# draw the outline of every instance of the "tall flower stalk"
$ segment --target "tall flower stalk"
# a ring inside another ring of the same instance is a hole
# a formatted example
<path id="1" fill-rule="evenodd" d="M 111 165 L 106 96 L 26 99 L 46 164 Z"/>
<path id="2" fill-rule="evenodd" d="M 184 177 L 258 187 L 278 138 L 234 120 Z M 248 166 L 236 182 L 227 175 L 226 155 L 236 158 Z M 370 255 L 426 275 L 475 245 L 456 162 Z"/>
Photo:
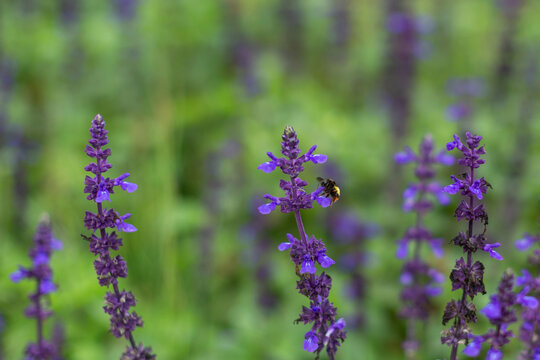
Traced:
<path id="1" fill-rule="evenodd" d="M 419 322 L 426 321 L 433 306 L 430 298 L 440 294 L 442 289 L 436 285 L 445 279 L 442 274 L 437 271 L 421 258 L 421 248 L 423 243 L 430 246 L 435 256 L 442 257 L 442 239 L 434 238 L 431 233 L 424 225 L 424 218 L 428 211 L 433 208 L 433 201 L 428 197 L 435 197 L 441 205 L 449 205 L 450 199 L 439 184 L 433 180 L 436 174 L 433 164 L 452 165 L 455 159 L 443 151 L 434 154 L 434 144 L 431 136 L 427 134 L 421 142 L 418 154 L 416 154 L 408 147 L 402 152 L 396 154 L 395 159 L 398 164 L 416 163 L 415 174 L 419 183 L 409 185 L 403 194 L 404 199 L 403 208 L 405 212 L 416 212 L 416 218 L 415 225 L 407 229 L 402 239 L 399 240 L 396 257 L 400 259 L 407 259 L 402 269 L 400 281 L 403 286 L 400 297 L 403 303 L 400 315 L 407 320 L 406 339 L 402 345 L 408 359 L 413 359 L 417 357 L 418 342 L 417 327 Z M 410 246 L 412 249 L 412 256 L 408 256 Z"/>
<path id="2" fill-rule="evenodd" d="M 53 250 L 60 250 L 63 244 L 58 240 L 54 238 L 48 219 L 44 219 L 38 226 L 34 239 L 34 246 L 29 250 L 29 255 L 33 263 L 31 267 L 25 267 L 19 266 L 18 270 L 11 274 L 10 278 L 14 282 L 18 282 L 26 278 L 36 280 L 36 290 L 28 296 L 32 304 L 25 309 L 25 316 L 36 319 L 36 327 L 37 339 L 35 343 L 31 343 L 26 347 L 25 354 L 27 360 L 51 360 L 57 355 L 57 350 L 52 342 L 46 340 L 44 334 L 44 321 L 53 314 L 47 307 L 45 296 L 55 291 L 57 287 L 54 283 L 52 277 L 53 273 L 50 264 L 50 260 Z"/>
<path id="3" fill-rule="evenodd" d="M 262 164 L 257 168 L 269 174 L 279 167 L 285 175 L 289 176 L 290 180 L 280 180 L 280 187 L 285 193 L 285 197 L 276 197 L 268 194 L 263 197 L 270 201 L 257 209 L 263 214 L 268 214 L 279 206 L 282 213 L 294 213 L 295 218 L 299 233 L 299 239 L 291 234 L 287 234 L 288 241 L 282 243 L 277 247 L 281 251 L 289 250 L 291 260 L 295 265 L 298 278 L 297 285 L 299 292 L 310 299 L 310 307 L 303 306 L 302 312 L 295 323 L 312 324 L 310 329 L 305 335 L 303 346 L 304 350 L 315 353 L 317 360 L 321 351 L 326 348 L 329 358 L 334 359 L 339 346 L 346 336 L 344 319 L 336 320 L 337 310 L 328 298 L 332 282 L 332 278 L 324 272 L 317 276 L 316 262 L 325 269 L 336 263 L 326 255 L 326 249 L 324 243 L 313 236 L 308 237 L 302 221 L 300 210 L 312 208 L 315 200 L 321 207 L 327 207 L 331 204 L 331 200 L 323 195 L 324 187 L 319 187 L 312 193 L 306 192 L 304 188 L 309 184 L 298 176 L 304 169 L 304 164 L 309 161 L 318 164 L 326 162 L 326 155 L 314 154 L 317 145 L 312 146 L 305 154 L 300 155 L 299 141 L 293 127 L 287 126 L 282 136 L 281 153 L 286 157 L 278 158 L 268 151 L 269 161 Z"/>
<path id="4" fill-rule="evenodd" d="M 446 145 L 448 151 L 455 149 L 461 151 L 463 157 L 458 159 L 457 163 L 469 170 L 460 177 L 451 176 L 454 183 L 445 187 L 444 191 L 450 194 L 460 193 L 463 197 L 455 211 L 456 221 L 468 220 L 467 232 L 461 232 L 451 240 L 457 246 L 461 247 L 467 258 L 460 257 L 450 275 L 452 283 L 452 291 L 462 289 L 461 300 L 452 300 L 448 303 L 444 312 L 442 321 L 444 325 L 453 320 L 452 325 L 449 330 L 443 330 L 441 342 L 451 347 L 450 360 L 457 360 L 458 345 L 466 343 L 473 337 L 468 324 L 477 321 L 476 308 L 472 301 L 478 293 L 486 294 L 483 281 L 484 265 L 479 261 L 473 262 L 473 256 L 479 249 L 488 252 L 491 257 L 498 260 L 502 260 L 502 256 L 493 249 L 499 247 L 500 243 L 488 244 L 486 235 L 488 220 L 488 215 L 483 203 L 479 202 L 491 185 L 483 178 L 475 178 L 475 170 L 486 162 L 479 157 L 486 153 L 484 147 L 479 145 L 482 137 L 467 132 L 465 145 L 458 136 L 454 134 L 454 140 Z M 474 225 L 479 222 L 484 225 L 482 231 L 475 234 Z"/>
<path id="5" fill-rule="evenodd" d="M 104 311 L 110 315 L 111 332 L 116 337 L 124 337 L 130 342 L 120 360 L 146 360 L 155 359 L 155 355 L 151 354 L 151 348 L 144 347 L 142 343 L 137 346 L 133 334 L 136 327 L 142 327 L 143 323 L 141 318 L 134 312 L 130 312 L 130 308 L 136 305 L 136 298 L 131 292 L 119 291 L 118 278 L 127 278 L 127 265 L 121 255 L 112 256 L 111 251 L 117 251 L 122 244 L 122 240 L 115 231 L 108 232 L 107 229 L 115 229 L 119 232 L 133 232 L 138 230 L 126 221 L 132 214 L 121 215 L 113 209 L 104 208 L 103 203 L 110 200 L 110 196 L 119 185 L 122 190 L 131 193 L 137 189 L 137 185 L 124 180 L 130 175 L 126 172 L 119 177 L 113 179 L 103 176 L 112 166 L 106 159 L 111 155 L 111 150 L 103 147 L 109 143 L 103 117 L 99 114 L 94 117 L 90 131 L 91 137 L 85 151 L 88 156 L 97 160 L 85 166 L 85 170 L 91 172 L 94 176 L 86 176 L 84 192 L 88 194 L 87 199 L 97 204 L 97 213 L 86 211 L 84 222 L 86 229 L 93 231 L 89 237 L 85 237 L 89 242 L 90 251 L 98 258 L 94 261 L 94 265 L 100 286 L 113 286 L 113 292 L 106 292 Z"/>

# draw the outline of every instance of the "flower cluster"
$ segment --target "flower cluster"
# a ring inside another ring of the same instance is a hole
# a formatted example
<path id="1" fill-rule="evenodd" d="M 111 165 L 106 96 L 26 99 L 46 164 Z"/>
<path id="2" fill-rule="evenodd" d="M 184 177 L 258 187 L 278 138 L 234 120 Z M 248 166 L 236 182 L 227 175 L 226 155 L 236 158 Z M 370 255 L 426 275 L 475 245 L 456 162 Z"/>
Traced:
<path id="1" fill-rule="evenodd" d="M 325 347 L 330 359 L 334 359 L 339 345 L 343 342 L 346 336 L 344 329 L 346 322 L 342 319 L 336 320 L 337 310 L 328 299 L 329 293 L 333 280 L 324 272 L 317 276 L 316 262 L 322 267 L 327 268 L 336 263 L 326 253 L 326 249 L 324 243 L 312 236 L 308 239 L 299 210 L 312 208 L 313 201 L 317 201 L 321 206 L 326 207 L 330 205 L 330 199 L 320 195 L 325 188 L 320 187 L 311 194 L 302 189 L 308 184 L 297 176 L 304 170 L 303 164 L 309 161 L 318 164 L 326 161 L 326 155 L 314 154 L 315 145 L 307 153 L 300 155 L 299 143 L 296 132 L 287 125 L 282 136 L 281 151 L 285 157 L 279 159 L 269 152 L 270 161 L 257 167 L 264 172 L 270 172 L 279 167 L 283 173 L 290 176 L 290 181 L 281 180 L 280 186 L 285 192 L 287 196 L 279 198 L 268 195 L 264 197 L 272 201 L 258 208 L 260 213 L 267 214 L 279 205 L 283 213 L 294 212 L 301 239 L 295 238 L 292 234 L 287 234 L 288 241 L 282 243 L 277 247 L 281 251 L 289 250 L 291 260 L 296 266 L 296 272 L 298 276 L 297 287 L 300 293 L 310 299 L 310 307 L 303 306 L 303 310 L 296 322 L 302 322 L 306 324 L 312 324 L 311 330 L 306 333 L 303 347 L 305 351 L 316 352 L 317 357 Z"/>
<path id="2" fill-rule="evenodd" d="M 52 231 L 47 219 L 38 225 L 34 240 L 34 246 L 29 250 L 29 255 L 33 262 L 32 267 L 25 267 L 19 266 L 18 270 L 11 274 L 10 278 L 14 282 L 18 282 L 26 278 L 35 280 L 37 284 L 36 291 L 28 296 L 32 304 L 26 308 L 25 316 L 35 318 L 37 322 L 37 331 L 38 337 L 37 342 L 28 344 L 25 352 L 26 356 L 25 359 L 34 360 L 52 359 L 57 354 L 57 350 L 52 342 L 48 341 L 43 338 L 43 324 L 44 320 L 52 315 L 51 311 L 46 309 L 43 297 L 46 295 L 56 291 L 57 287 L 52 280 L 52 270 L 50 266 L 50 260 L 53 250 L 60 250 L 62 247 L 62 243 L 53 237 Z"/>
<path id="3" fill-rule="evenodd" d="M 463 289 L 461 300 L 452 300 L 447 304 L 443 317 L 443 326 L 453 319 L 453 323 L 449 330 L 443 331 L 441 342 L 452 347 L 450 360 L 456 360 L 458 345 L 468 342 L 472 335 L 467 323 L 477 321 L 476 308 L 472 301 L 478 293 L 486 294 L 483 281 L 484 265 L 479 261 L 473 262 L 473 254 L 480 249 L 489 253 L 492 258 L 502 261 L 502 257 L 493 249 L 501 245 L 499 243 L 487 244 L 486 234 L 488 219 L 487 211 L 482 203 L 476 203 L 475 199 L 481 200 L 490 185 L 484 178 L 475 179 L 475 170 L 486 162 L 479 157 L 485 154 L 484 146 L 480 146 L 481 137 L 467 132 L 465 145 L 458 136 L 454 134 L 454 141 L 447 143 L 447 150 L 457 149 L 462 152 L 463 157 L 456 162 L 469 170 L 460 178 L 452 176 L 454 183 L 445 187 L 444 191 L 453 194 L 459 193 L 466 198 L 461 200 L 455 212 L 456 217 L 458 221 L 464 219 L 468 221 L 468 228 L 467 233 L 461 232 L 452 240 L 454 244 L 462 248 L 463 252 L 467 254 L 466 259 L 460 257 L 450 275 L 453 290 Z M 482 222 L 484 231 L 474 234 L 474 222 Z"/>
<path id="4" fill-rule="evenodd" d="M 534 307 L 528 306 L 522 308 L 521 317 L 522 323 L 520 329 L 519 339 L 526 345 L 521 354 L 523 360 L 536 360 L 540 359 L 540 312 L 538 306 Z M 536 303 L 540 302 L 540 249 L 536 248 L 528 259 L 530 265 L 536 270 L 534 276 L 526 269 L 522 269 L 522 276 L 516 278 L 517 285 L 529 290 L 528 295 L 533 297 L 536 301 Z M 515 245 L 518 250 L 525 251 L 535 244 L 540 244 L 540 235 L 525 234 L 522 238 L 516 241 Z"/>
<path id="5" fill-rule="evenodd" d="M 129 340 L 130 344 L 123 355 L 122 359 L 140 360 L 145 359 L 155 359 L 155 355 L 151 355 L 151 348 L 146 348 L 141 345 L 137 346 L 132 334 L 136 327 L 142 327 L 142 319 L 134 312 L 130 312 L 130 308 L 134 306 L 136 302 L 134 295 L 130 292 L 120 291 L 118 285 L 118 278 L 127 278 L 127 265 L 121 255 L 112 256 L 111 252 L 119 249 L 122 244 L 122 240 L 115 231 L 107 232 L 107 228 L 115 229 L 119 232 L 133 232 L 137 230 L 134 226 L 124 221 L 131 216 L 129 214 L 121 215 L 112 209 L 103 208 L 103 203 L 110 200 L 110 196 L 118 185 L 123 191 L 132 192 L 137 189 L 137 185 L 124 180 L 130 175 L 126 173 L 114 179 L 104 177 L 104 173 L 108 171 L 112 166 L 106 159 L 112 154 L 110 148 L 104 148 L 108 143 L 107 131 L 102 117 L 98 114 L 93 120 L 90 131 L 91 137 L 85 151 L 88 156 L 97 160 L 84 167 L 86 171 L 93 173 L 93 177 L 86 175 L 84 193 L 88 194 L 87 199 L 97 203 L 97 213 L 87 211 L 84 218 L 85 227 L 93 232 L 89 237 L 85 237 L 89 242 L 90 251 L 98 258 L 94 261 L 94 267 L 98 277 L 99 285 L 104 286 L 113 285 L 114 292 L 106 292 L 104 311 L 110 315 L 111 332 L 117 337 L 124 337 Z"/>
<path id="6" fill-rule="evenodd" d="M 419 182 L 407 187 L 403 194 L 404 199 L 403 208 L 405 212 L 414 211 L 416 215 L 415 225 L 407 229 L 403 238 L 399 240 L 396 256 L 400 259 L 407 258 L 409 245 L 413 244 L 413 256 L 408 258 L 402 269 L 400 280 L 403 287 L 400 297 L 403 302 L 403 306 L 400 312 L 401 316 L 407 319 L 407 339 L 402 345 L 408 357 L 414 358 L 418 345 L 416 337 L 416 321 L 427 319 L 431 308 L 431 297 L 439 295 L 441 291 L 437 284 L 443 282 L 444 277 L 420 257 L 421 245 L 425 243 L 430 246 L 435 256 L 442 257 L 442 239 L 434 238 L 429 230 L 424 226 L 423 221 L 425 215 L 433 206 L 433 201 L 429 196 L 434 197 L 441 205 L 449 205 L 450 199 L 439 184 L 433 180 L 436 174 L 433 164 L 452 165 L 455 159 L 443 150 L 435 154 L 433 141 L 431 135 L 426 135 L 420 145 L 418 155 L 409 148 L 395 155 L 395 161 L 399 164 L 416 163 L 415 174 Z"/>
<path id="7" fill-rule="evenodd" d="M 513 337 L 513 333 L 507 329 L 509 324 L 517 320 L 513 307 L 517 304 L 521 304 L 524 308 L 535 309 L 538 304 L 537 300 L 533 297 L 527 296 L 530 288 L 524 287 L 521 292 L 516 294 L 513 290 L 514 284 L 514 276 L 508 271 L 504 273 L 498 288 L 498 292 L 490 297 L 490 302 L 481 311 L 489 320 L 489 321 L 496 329 L 490 329 L 486 334 L 479 336 L 474 336 L 472 341 L 468 344 L 463 353 L 468 356 L 475 357 L 479 355 L 484 342 L 490 343 L 490 348 L 487 354 L 487 359 L 502 359 L 503 354 L 501 348 L 510 341 L 510 338 Z M 523 280 L 518 278 L 517 282 L 519 286 Z"/>

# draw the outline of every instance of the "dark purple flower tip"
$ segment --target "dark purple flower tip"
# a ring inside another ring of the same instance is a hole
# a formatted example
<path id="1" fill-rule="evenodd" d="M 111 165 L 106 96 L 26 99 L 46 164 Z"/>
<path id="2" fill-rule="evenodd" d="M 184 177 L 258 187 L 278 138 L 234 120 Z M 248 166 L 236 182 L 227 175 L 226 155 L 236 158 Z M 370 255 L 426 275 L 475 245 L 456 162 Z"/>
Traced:
<path id="1" fill-rule="evenodd" d="M 456 194 L 461 188 L 462 183 L 461 180 L 452 175 L 451 176 L 451 177 L 454 182 L 453 184 L 448 185 L 443 188 L 443 191 L 453 195 L 454 194 Z"/>
<path id="2" fill-rule="evenodd" d="M 408 147 L 405 147 L 404 151 L 396 153 L 394 156 L 394 159 L 397 164 L 401 164 L 402 165 L 411 162 L 415 161 L 417 157 L 416 156 L 412 149 Z"/>
<path id="3" fill-rule="evenodd" d="M 487 353 L 486 358 L 486 360 L 500 360 L 503 358 L 503 354 L 501 350 L 500 349 L 496 349 L 490 348 Z"/>
<path id="4" fill-rule="evenodd" d="M 515 242 L 515 247 L 520 251 L 525 251 L 529 249 L 533 244 L 535 239 L 530 236 L 526 235 L 524 237 L 520 239 Z"/>
<path id="5" fill-rule="evenodd" d="M 132 215 L 129 213 L 124 214 L 126 215 L 120 216 L 115 220 L 115 224 L 118 231 L 129 232 L 133 232 L 137 231 L 137 229 L 134 225 L 124 222 L 124 220 L 129 218 Z"/>
<path id="6" fill-rule="evenodd" d="M 24 268 L 20 266 L 19 265 L 19 269 L 14 272 L 10 274 L 10 278 L 12 282 L 17 283 L 24 279 L 28 277 L 28 271 Z"/>
<path id="7" fill-rule="evenodd" d="M 277 166 L 275 161 L 270 161 L 263 163 L 256 168 L 266 173 L 270 173 L 274 171 L 276 169 L 276 165 Z"/>
<path id="8" fill-rule="evenodd" d="M 314 263 L 309 255 L 306 254 L 304 257 L 304 261 L 302 263 L 300 273 L 302 274 L 307 273 L 314 274 L 316 273 L 316 269 Z"/>
<path id="9" fill-rule="evenodd" d="M 450 166 L 454 164 L 455 160 L 455 158 L 451 155 L 448 154 L 443 150 L 436 155 L 435 160 L 439 163 L 446 166 Z"/>
<path id="10" fill-rule="evenodd" d="M 489 253 L 490 257 L 491 257 L 497 260 L 503 260 L 503 257 L 494 250 L 493 249 L 501 246 L 501 244 L 499 243 L 494 243 L 492 244 L 488 244 L 484 245 L 483 250 Z"/>
<path id="11" fill-rule="evenodd" d="M 318 347 L 318 338 L 315 331 L 309 330 L 305 335 L 305 339 L 303 344 L 303 348 L 305 351 L 312 352 L 316 351 Z"/>
<path id="12" fill-rule="evenodd" d="M 269 202 L 271 203 L 264 204 L 258 207 L 258 211 L 262 214 L 268 214 L 272 212 L 276 208 L 276 204 L 273 202 Z"/>
<path id="13" fill-rule="evenodd" d="M 43 294 L 47 294 L 55 291 L 56 289 L 56 287 L 54 283 L 49 279 L 44 279 L 40 284 L 39 288 L 41 293 Z"/>
<path id="14" fill-rule="evenodd" d="M 483 338 L 479 336 L 480 337 L 475 337 L 465 348 L 462 353 L 470 357 L 477 357 L 480 353 L 482 347 L 483 339 Z"/>
<path id="15" fill-rule="evenodd" d="M 321 266 L 321 267 L 326 268 L 330 267 L 332 265 L 336 262 L 329 257 L 328 257 L 324 251 L 320 251 L 322 252 L 319 252 L 317 260 Z"/>

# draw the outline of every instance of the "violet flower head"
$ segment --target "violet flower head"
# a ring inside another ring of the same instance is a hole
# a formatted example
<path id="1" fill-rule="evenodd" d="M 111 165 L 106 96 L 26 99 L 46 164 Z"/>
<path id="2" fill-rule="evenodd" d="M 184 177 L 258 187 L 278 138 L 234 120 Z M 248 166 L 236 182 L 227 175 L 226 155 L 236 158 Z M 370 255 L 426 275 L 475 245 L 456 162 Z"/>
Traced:
<path id="1" fill-rule="evenodd" d="M 33 263 L 31 267 L 25 267 L 19 266 L 18 270 L 12 273 L 10 277 L 12 281 L 17 283 L 23 279 L 34 279 L 36 282 L 36 291 L 29 295 L 31 303 L 25 310 L 25 316 L 36 319 L 37 327 L 37 341 L 28 345 L 25 351 L 25 359 L 32 360 L 36 360 L 51 359 L 56 356 L 57 350 L 52 342 L 45 340 L 43 336 L 43 329 L 44 321 L 53 314 L 46 306 L 44 296 L 56 291 L 57 286 L 52 279 L 53 272 L 50 266 L 50 261 L 53 251 L 62 249 L 62 243 L 53 237 L 52 231 L 47 218 L 38 225 L 36 233 L 34 237 L 34 246 L 29 250 L 29 255 Z"/>
<path id="2" fill-rule="evenodd" d="M 130 343 L 121 359 L 154 359 L 155 355 L 151 355 L 151 348 L 145 348 L 141 343 L 137 347 L 132 333 L 136 327 L 142 327 L 143 323 L 141 318 L 135 312 L 129 310 L 137 303 L 132 292 L 120 291 L 118 285 L 118 278 L 127 278 L 127 265 L 121 255 L 114 256 L 110 251 L 117 251 L 123 244 L 116 231 L 121 232 L 132 232 L 138 230 L 133 226 L 125 221 L 131 214 L 121 215 L 111 208 L 107 209 L 103 206 L 106 201 L 111 202 L 110 195 L 115 193 L 114 188 L 119 187 L 130 194 L 137 189 L 137 185 L 124 181 L 130 174 L 124 173 L 120 177 L 111 179 L 104 175 L 112 166 L 107 160 L 111 153 L 110 148 L 104 148 L 108 143 L 108 132 L 105 128 L 105 122 L 99 113 L 93 120 L 90 130 L 91 138 L 85 150 L 86 154 L 96 160 L 85 167 L 85 170 L 91 172 L 93 176 L 85 176 L 85 182 L 84 193 L 88 194 L 87 199 L 97 204 L 97 213 L 86 211 L 84 222 L 86 228 L 92 231 L 91 236 L 82 236 L 88 240 L 90 250 L 97 258 L 94 262 L 94 267 L 98 277 L 98 281 L 101 286 L 113 286 L 113 292 L 106 292 L 104 311 L 110 315 L 111 332 L 116 337 L 125 337 Z"/>
<path id="3" fill-rule="evenodd" d="M 320 195 L 324 189 L 320 187 L 312 193 L 306 192 L 307 182 L 299 178 L 300 173 L 304 170 L 303 164 L 310 161 L 316 164 L 326 162 L 326 155 L 314 154 L 316 146 L 311 147 L 304 155 L 300 153 L 298 136 L 291 126 L 287 126 L 282 136 L 281 152 L 286 157 L 278 158 L 268 151 L 269 161 L 257 167 L 264 172 L 270 172 L 279 167 L 290 180 L 280 180 L 280 186 L 287 196 L 278 198 L 270 195 L 263 196 L 271 202 L 258 207 L 259 212 L 266 214 L 274 210 L 276 206 L 280 206 L 282 213 L 294 212 L 295 217 L 300 236 L 296 238 L 291 234 L 287 234 L 287 240 L 278 246 L 279 251 L 289 251 L 291 261 L 295 264 L 296 273 L 299 278 L 296 285 L 299 292 L 310 300 L 309 307 L 303 306 L 302 312 L 295 323 L 311 324 L 311 329 L 306 333 L 303 345 L 303 349 L 310 352 L 315 352 L 317 359 L 321 351 L 325 349 L 330 359 L 334 359 L 339 345 L 343 342 L 346 336 L 344 329 L 345 323 L 343 319 L 336 320 L 337 310 L 328 298 L 333 279 L 324 272 L 317 276 L 317 264 L 323 268 L 327 268 L 336 263 L 328 256 L 324 243 L 313 235 L 308 238 L 301 218 L 300 209 L 311 209 L 315 200 L 323 207 L 328 207 L 331 200 Z"/>
<path id="4" fill-rule="evenodd" d="M 416 154 L 408 147 L 402 152 L 396 154 L 395 159 L 398 164 L 416 163 L 415 172 L 418 182 L 408 186 L 403 195 L 404 199 L 403 209 L 406 213 L 412 211 L 416 213 L 415 225 L 408 228 L 403 238 L 399 240 L 396 256 L 401 259 L 407 258 L 410 244 L 413 248 L 413 255 L 407 259 L 402 269 L 400 280 L 403 287 L 400 297 L 403 304 L 400 315 L 407 320 L 407 333 L 403 348 L 408 358 L 415 358 L 419 346 L 416 333 L 418 321 L 425 321 L 429 316 L 430 309 L 433 307 L 431 298 L 440 294 L 441 290 L 438 285 L 444 281 L 444 277 L 426 262 L 420 258 L 420 248 L 423 243 L 427 244 L 432 250 L 436 257 L 442 257 L 442 239 L 434 238 L 431 233 L 424 225 L 424 217 L 429 210 L 433 208 L 434 199 L 442 205 L 448 205 L 450 201 L 448 196 L 437 182 L 433 180 L 436 174 L 434 164 L 449 165 L 454 163 L 454 158 L 443 151 L 435 153 L 432 137 L 428 134 L 421 142 L 418 154 Z"/>
<path id="5" fill-rule="evenodd" d="M 456 149 L 462 152 L 462 158 L 458 159 L 457 163 L 468 168 L 468 172 L 459 177 L 451 176 L 454 183 L 445 187 L 444 191 L 453 194 L 460 193 L 464 198 L 460 202 L 455 211 L 457 221 L 464 219 L 468 221 L 467 233 L 461 232 L 451 241 L 456 245 L 461 247 L 467 258 L 460 257 L 450 275 L 452 283 L 452 291 L 462 289 L 462 295 L 460 300 L 451 300 L 447 305 L 443 315 L 443 325 L 453 320 L 452 326 L 448 330 L 444 330 L 441 339 L 442 343 L 452 347 L 450 360 L 456 360 L 459 344 L 467 343 L 474 338 L 468 326 L 469 322 L 477 322 L 476 309 L 472 301 L 478 293 L 486 294 L 483 281 L 484 265 L 479 261 L 473 262 L 473 254 L 479 250 L 486 251 L 493 259 L 502 260 L 502 256 L 493 249 L 501 245 L 497 243 L 491 244 L 487 243 L 486 235 L 488 219 L 487 211 L 480 201 L 491 186 L 483 177 L 476 179 L 475 172 L 485 161 L 481 156 L 485 154 L 484 146 L 480 146 L 481 137 L 467 132 L 465 144 L 456 134 L 453 141 L 447 143 L 447 151 Z M 482 231 L 474 234 L 474 225 L 479 222 L 483 225 Z"/>

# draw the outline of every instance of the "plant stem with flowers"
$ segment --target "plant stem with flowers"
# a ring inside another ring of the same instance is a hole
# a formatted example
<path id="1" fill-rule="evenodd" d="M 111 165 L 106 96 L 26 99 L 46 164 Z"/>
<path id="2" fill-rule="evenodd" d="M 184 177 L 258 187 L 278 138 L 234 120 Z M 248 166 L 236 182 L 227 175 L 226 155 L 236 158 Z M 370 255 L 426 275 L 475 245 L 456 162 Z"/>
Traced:
<path id="1" fill-rule="evenodd" d="M 442 191 L 442 187 L 436 182 L 431 180 L 437 175 L 432 166 L 437 163 L 444 165 L 450 165 L 454 164 L 454 158 L 443 151 L 433 154 L 434 144 L 431 136 L 427 134 L 421 142 L 418 156 L 407 146 L 403 152 L 395 154 L 395 161 L 399 164 L 416 163 L 415 174 L 418 180 L 417 184 L 409 185 L 403 194 L 404 199 L 403 211 L 407 212 L 414 211 L 416 215 L 416 222 L 414 226 L 408 228 L 403 238 L 399 240 L 396 256 L 399 259 L 405 259 L 408 255 L 409 244 L 412 243 L 413 249 L 413 256 L 408 258 L 403 267 L 400 279 L 403 287 L 400 297 L 404 304 L 399 314 L 407 320 L 406 339 L 402 345 L 407 358 L 416 359 L 419 345 L 416 333 L 416 328 L 419 321 L 426 321 L 432 307 L 430 298 L 441 294 L 441 288 L 435 285 L 444 281 L 443 275 L 430 266 L 427 262 L 421 259 L 420 255 L 422 243 L 427 243 L 431 248 L 436 257 L 442 257 L 442 239 L 434 238 L 431 233 L 424 225 L 424 218 L 428 211 L 433 208 L 433 202 L 429 199 L 428 195 L 434 196 L 441 205 L 448 205 L 450 200 L 447 194 Z"/>
<path id="2" fill-rule="evenodd" d="M 50 260 L 53 250 L 60 250 L 62 247 L 62 243 L 53 237 L 52 231 L 47 218 L 38 225 L 34 240 L 35 246 L 30 249 L 29 255 L 33 262 L 33 266 L 28 268 L 20 266 L 18 270 L 11 274 L 10 278 L 14 282 L 18 282 L 23 279 L 27 278 L 36 280 L 36 291 L 28 296 L 32 303 L 25 311 L 25 316 L 36 318 L 37 336 L 37 341 L 28 345 L 25 352 L 25 359 L 30 360 L 51 360 L 57 355 L 57 350 L 53 343 L 44 339 L 43 329 L 45 320 L 53 314 L 45 305 L 44 296 L 56 291 L 57 287 L 53 282 L 52 277 L 53 274 L 50 265 Z"/>
<path id="3" fill-rule="evenodd" d="M 94 177 L 86 176 L 84 192 L 88 194 L 87 199 L 97 204 L 97 213 L 87 211 L 84 218 L 85 227 L 93 232 L 89 237 L 84 237 L 89 240 L 90 251 L 99 258 L 93 262 L 100 286 L 107 286 L 112 285 L 114 292 L 106 292 L 104 311 L 110 315 L 111 331 L 115 337 L 124 337 L 129 341 L 129 345 L 120 360 L 151 360 L 155 358 L 150 348 L 144 347 L 142 343 L 137 346 L 132 333 L 136 327 L 142 327 L 143 323 L 141 318 L 134 312 L 130 312 L 130 308 L 136 304 L 136 300 L 132 292 L 120 291 L 118 285 L 118 278 L 127 278 L 127 265 L 121 255 L 111 257 L 111 250 L 117 251 L 122 244 L 122 240 L 115 231 L 108 233 L 107 228 L 116 228 L 118 232 L 132 232 L 137 231 L 136 227 L 124 221 L 132 214 L 119 215 L 114 209 L 107 209 L 103 207 L 103 201 L 110 201 L 110 194 L 114 194 L 114 188 L 118 186 L 123 190 L 131 193 L 137 189 L 137 185 L 129 182 L 123 181 L 130 175 L 126 173 L 113 180 L 102 175 L 113 166 L 106 159 L 112 154 L 109 148 L 103 148 L 108 142 L 107 132 L 102 116 L 98 114 L 93 120 L 90 130 L 91 137 L 85 151 L 88 156 L 97 160 L 85 167 L 85 170 L 94 173 Z"/>
<path id="4" fill-rule="evenodd" d="M 299 174 L 304 170 L 303 164 L 310 161 L 317 164 L 326 162 L 326 155 L 314 154 L 317 145 L 312 146 L 305 154 L 300 155 L 299 142 L 296 132 L 288 125 L 282 134 L 281 153 L 286 157 L 278 158 L 270 152 L 266 153 L 271 160 L 262 164 L 257 168 L 263 171 L 269 173 L 279 167 L 285 175 L 290 176 L 290 181 L 280 180 L 280 187 L 285 193 L 285 197 L 276 197 L 267 194 L 263 197 L 271 201 L 259 207 L 259 213 L 268 214 L 279 205 L 283 213 L 294 213 L 299 233 L 300 239 L 295 238 L 292 234 L 287 234 L 288 241 L 282 243 L 277 247 L 281 251 L 289 250 L 291 261 L 296 265 L 296 273 L 299 278 L 296 285 L 299 292 L 310 299 L 310 307 L 303 306 L 303 311 L 295 322 L 307 324 L 313 323 L 312 327 L 305 335 L 303 346 L 304 350 L 316 353 L 317 360 L 321 351 L 325 348 L 331 360 L 335 359 L 335 355 L 340 344 L 346 338 L 345 322 L 342 318 L 336 321 L 337 310 L 328 299 L 332 280 L 324 271 L 317 277 L 316 261 L 325 269 L 336 263 L 326 255 L 326 249 L 324 243 L 313 236 L 308 237 L 303 224 L 300 210 L 312 208 L 314 200 L 323 207 L 329 207 L 332 201 L 327 197 L 321 195 L 325 189 L 321 186 L 312 193 L 307 193 L 304 189 L 309 183 L 299 178 Z"/>
<path id="5" fill-rule="evenodd" d="M 453 319 L 453 325 L 442 333 L 441 342 L 451 347 L 450 360 L 456 360 L 459 344 L 467 343 L 473 337 L 467 323 L 477 322 L 476 307 L 472 301 L 478 293 L 486 294 L 483 281 L 484 265 L 479 261 L 473 262 L 473 254 L 480 249 L 489 253 L 492 258 L 502 261 L 502 256 L 492 249 L 499 247 L 500 243 L 488 244 L 486 235 L 488 220 L 488 215 L 483 203 L 475 204 L 475 197 L 480 201 L 490 185 L 483 177 L 475 179 L 475 170 L 486 162 L 479 157 L 485 154 L 484 146 L 479 146 L 482 137 L 466 132 L 467 141 L 464 145 L 458 136 L 454 134 L 454 141 L 447 143 L 447 151 L 457 149 L 462 152 L 463 158 L 458 159 L 457 164 L 468 167 L 468 172 L 462 175 L 462 179 L 452 175 L 454 182 L 443 189 L 450 194 L 460 193 L 465 199 L 461 200 L 455 212 L 457 222 L 464 219 L 468 221 L 467 233 L 461 232 L 451 241 L 456 245 L 462 248 L 463 252 L 467 254 L 465 259 L 460 257 L 450 275 L 452 283 L 452 291 L 462 288 L 462 295 L 460 300 L 451 300 L 447 305 L 443 315 L 443 326 Z M 482 222 L 484 231 L 474 234 L 474 222 Z"/>

